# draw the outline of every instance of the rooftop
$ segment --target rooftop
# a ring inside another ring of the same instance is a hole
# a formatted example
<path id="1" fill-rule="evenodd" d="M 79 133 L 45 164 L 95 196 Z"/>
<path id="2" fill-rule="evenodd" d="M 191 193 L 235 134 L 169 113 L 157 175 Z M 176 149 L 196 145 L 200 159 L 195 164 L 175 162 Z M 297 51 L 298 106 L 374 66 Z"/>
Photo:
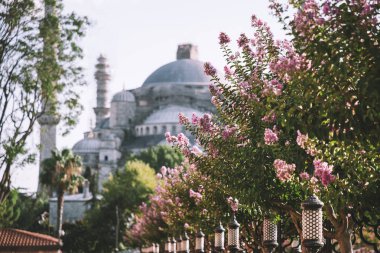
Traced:
<path id="1" fill-rule="evenodd" d="M 59 250 L 61 246 L 60 242 L 58 239 L 51 236 L 17 229 L 11 229 L 0 229 L 0 251 L 5 250 L 10 250 L 14 251 L 19 250 Z"/>

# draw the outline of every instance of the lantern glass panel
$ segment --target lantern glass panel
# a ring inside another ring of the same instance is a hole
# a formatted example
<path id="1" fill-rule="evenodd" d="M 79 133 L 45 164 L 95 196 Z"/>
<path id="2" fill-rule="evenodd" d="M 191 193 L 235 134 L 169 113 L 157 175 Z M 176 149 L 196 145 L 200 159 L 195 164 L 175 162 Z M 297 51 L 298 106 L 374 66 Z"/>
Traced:
<path id="1" fill-rule="evenodd" d="M 275 223 L 268 219 L 264 219 L 263 226 L 263 241 L 277 241 L 277 226 Z"/>
<path id="2" fill-rule="evenodd" d="M 303 239 L 306 239 L 317 240 L 322 243 L 323 239 L 323 226 L 322 213 L 322 209 L 312 210 L 310 210 L 304 209 L 302 213 L 302 231 Z"/>
<path id="3" fill-rule="evenodd" d="M 231 246 L 239 246 L 239 228 L 228 228 L 228 245 Z"/>
<path id="4" fill-rule="evenodd" d="M 182 247 L 181 247 L 183 251 L 189 251 L 189 240 L 186 239 L 182 241 Z"/>
<path id="5" fill-rule="evenodd" d="M 176 253 L 177 252 L 176 243 L 177 242 L 172 242 L 172 252 Z"/>
<path id="6" fill-rule="evenodd" d="M 220 248 L 224 248 L 224 232 L 220 232 L 222 233 L 215 233 L 215 239 L 214 243 L 215 247 Z"/>
<path id="7" fill-rule="evenodd" d="M 196 237 L 195 244 L 195 249 L 197 250 L 204 251 L 204 237 Z"/>

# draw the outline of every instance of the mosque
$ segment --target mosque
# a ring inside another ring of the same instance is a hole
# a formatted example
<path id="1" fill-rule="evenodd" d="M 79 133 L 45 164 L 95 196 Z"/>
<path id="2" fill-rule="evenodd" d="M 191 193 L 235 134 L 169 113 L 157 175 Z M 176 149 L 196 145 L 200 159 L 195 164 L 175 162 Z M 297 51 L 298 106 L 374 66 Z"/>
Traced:
<path id="1" fill-rule="evenodd" d="M 190 44 L 183 44 L 178 46 L 176 60 L 160 67 L 147 77 L 139 89 L 123 90 L 114 94 L 109 104 L 108 95 L 110 76 L 105 56 L 100 56 L 96 65 L 95 78 L 97 83 L 96 104 L 94 110 L 96 117 L 96 123 L 94 128 L 84 134 L 84 138 L 76 143 L 73 147 L 73 152 L 82 158 L 83 167 L 88 168 L 98 175 L 98 188 L 101 192 L 102 185 L 117 168 L 122 166 L 121 162 L 124 155 L 128 153 L 137 153 L 148 147 L 166 143 L 165 133 L 177 134 L 185 131 L 179 123 L 178 114 L 182 113 L 190 119 L 193 114 L 200 116 L 206 113 L 213 113 L 215 109 L 211 102 L 211 95 L 209 91 L 210 79 L 204 72 L 204 63 L 198 60 L 198 53 L 197 46 Z M 63 222 L 74 222 L 82 219 L 84 214 L 90 207 L 89 200 L 93 198 L 87 181 L 83 189 L 83 193 L 65 196 L 64 215 Z M 50 152 L 55 146 L 55 135 L 57 120 L 47 114 L 40 122 L 41 128 L 41 143 L 43 143 L 40 153 L 41 161 L 50 156 Z M 57 209 L 57 198 L 52 196 L 49 200 L 49 224 L 55 225 Z"/>
<path id="2" fill-rule="evenodd" d="M 215 110 L 211 102 L 211 96 L 209 90 L 210 78 L 204 73 L 203 62 L 199 61 L 197 46 L 190 44 L 183 44 L 178 46 L 176 60 L 160 67 L 145 79 L 141 87 L 129 90 L 122 90 L 113 96 L 109 104 L 108 99 L 108 92 L 110 76 L 108 70 L 108 66 L 105 57 L 100 56 L 96 65 L 95 77 L 97 84 L 97 103 L 94 109 L 96 120 L 95 128 L 88 132 L 84 133 L 84 138 L 76 143 L 73 147 L 74 154 L 81 155 L 84 167 L 88 167 L 98 174 L 99 188 L 109 175 L 121 165 L 119 161 L 124 153 L 137 153 L 151 146 L 166 143 L 164 134 L 168 131 L 175 134 L 185 131 L 178 123 L 178 116 L 180 112 L 191 118 L 193 113 L 200 116 L 207 112 L 211 112 Z"/>

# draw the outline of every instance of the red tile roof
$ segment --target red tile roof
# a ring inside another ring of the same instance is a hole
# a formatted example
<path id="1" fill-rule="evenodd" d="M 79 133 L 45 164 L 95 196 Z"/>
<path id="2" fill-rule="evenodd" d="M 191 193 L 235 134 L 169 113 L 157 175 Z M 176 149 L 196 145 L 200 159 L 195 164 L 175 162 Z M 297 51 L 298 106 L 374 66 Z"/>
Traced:
<path id="1" fill-rule="evenodd" d="M 56 238 L 47 235 L 16 229 L 0 229 L 0 250 L 8 249 L 6 250 L 15 249 L 29 249 L 50 250 L 58 250 L 61 246 L 60 240 Z"/>

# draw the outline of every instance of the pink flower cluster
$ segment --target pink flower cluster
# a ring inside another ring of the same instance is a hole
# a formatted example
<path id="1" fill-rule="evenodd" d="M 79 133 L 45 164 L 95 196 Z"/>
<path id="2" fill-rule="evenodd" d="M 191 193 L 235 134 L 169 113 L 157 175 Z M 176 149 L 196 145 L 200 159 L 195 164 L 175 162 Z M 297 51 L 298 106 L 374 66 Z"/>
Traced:
<path id="1" fill-rule="evenodd" d="M 185 125 L 189 123 L 189 119 L 182 113 L 179 113 L 178 118 L 179 116 L 179 122 L 181 125 Z"/>
<path id="2" fill-rule="evenodd" d="M 199 204 L 202 199 L 202 194 L 191 189 L 190 188 L 189 193 L 190 198 L 193 198 L 196 204 Z"/>
<path id="3" fill-rule="evenodd" d="M 226 33 L 222 32 L 219 34 L 219 44 L 222 45 L 226 44 L 230 42 L 230 38 L 229 37 Z"/>
<path id="4" fill-rule="evenodd" d="M 222 137 L 223 139 L 227 139 L 233 135 L 237 130 L 237 126 L 227 126 L 229 125 L 225 126 L 225 127 L 222 133 Z"/>
<path id="5" fill-rule="evenodd" d="M 283 88 L 283 84 L 282 84 L 277 80 L 272 80 L 269 82 L 265 82 L 264 88 L 262 92 L 264 96 L 265 95 L 268 95 L 272 93 L 276 96 L 280 96 L 282 93 Z"/>
<path id="6" fill-rule="evenodd" d="M 313 161 L 314 169 L 314 173 L 315 177 L 319 178 L 324 186 L 328 186 L 330 183 L 334 182 L 336 178 L 332 173 L 333 166 L 328 164 L 327 162 L 324 162 L 318 159 L 317 159 Z"/>
<path id="7" fill-rule="evenodd" d="M 278 142 L 279 139 L 277 131 L 275 126 L 274 125 L 273 130 L 265 127 L 264 136 L 264 141 L 266 145 L 272 145 Z"/>
<path id="8" fill-rule="evenodd" d="M 297 132 L 297 136 L 296 141 L 298 145 L 299 146 L 306 151 L 306 153 L 312 156 L 315 156 L 318 152 L 318 151 L 315 146 L 311 143 L 309 143 L 309 139 L 307 133 L 306 135 L 301 133 L 298 129 Z"/>
<path id="9" fill-rule="evenodd" d="M 217 72 L 217 70 L 210 64 L 212 63 L 206 62 L 204 65 L 204 70 L 205 74 L 211 76 L 215 76 Z"/>
<path id="10" fill-rule="evenodd" d="M 243 33 L 242 33 L 237 41 L 238 46 L 242 48 L 247 46 L 249 42 L 249 40 L 245 34 Z"/>
<path id="11" fill-rule="evenodd" d="M 232 76 L 233 74 L 234 76 L 234 72 L 227 66 L 224 66 L 225 77 L 228 78 Z"/>
<path id="12" fill-rule="evenodd" d="M 271 123 L 275 122 L 276 118 L 276 114 L 274 112 L 270 112 L 270 113 L 262 117 L 261 120 L 266 123 Z"/>
<path id="13" fill-rule="evenodd" d="M 273 164 L 276 170 L 277 177 L 278 177 L 280 181 L 284 182 L 290 180 L 292 175 L 295 170 L 296 166 L 295 164 L 287 164 L 284 160 L 276 159 Z"/>
<path id="14" fill-rule="evenodd" d="M 297 132 L 297 136 L 296 141 L 298 145 L 299 146 L 303 149 L 307 148 L 306 147 L 306 143 L 308 142 L 308 135 L 306 134 L 307 135 L 302 134 L 298 129 Z"/>
<path id="15" fill-rule="evenodd" d="M 237 212 L 238 211 L 239 203 L 238 199 L 234 198 L 230 196 L 230 197 L 227 198 L 227 202 L 231 208 L 233 212 Z"/>

